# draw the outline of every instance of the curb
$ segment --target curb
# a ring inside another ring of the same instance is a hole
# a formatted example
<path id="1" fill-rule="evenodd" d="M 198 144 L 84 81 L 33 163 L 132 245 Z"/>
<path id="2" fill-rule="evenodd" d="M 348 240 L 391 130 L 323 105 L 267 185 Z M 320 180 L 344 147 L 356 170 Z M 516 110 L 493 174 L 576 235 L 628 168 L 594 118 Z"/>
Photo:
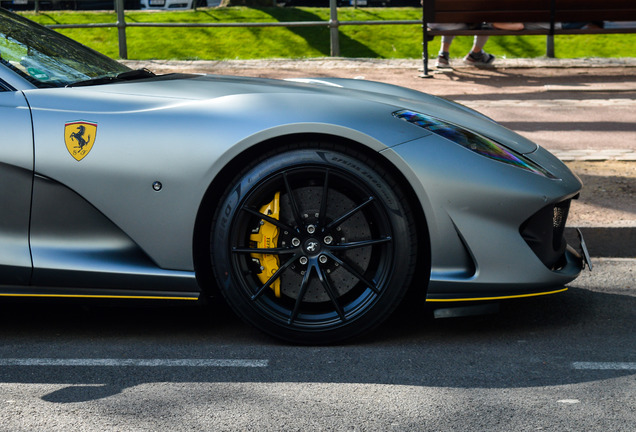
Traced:
<path id="1" fill-rule="evenodd" d="M 216 70 L 224 68 L 276 68 L 297 69 L 336 68 L 350 69 L 367 67 L 380 68 L 406 68 L 421 69 L 423 65 L 423 59 L 384 59 L 362 58 L 324 57 L 288 59 L 283 58 L 244 60 L 124 60 L 120 62 L 133 68 L 157 66 L 169 66 L 173 68 L 186 67 L 198 67 L 203 69 Z M 493 66 L 494 69 L 520 68 L 589 68 L 636 67 L 636 57 L 618 58 L 591 58 L 561 59 L 540 57 L 542 58 L 498 58 Z M 451 59 L 452 68 L 474 68 L 474 66 L 464 65 L 461 59 Z"/>
<path id="2" fill-rule="evenodd" d="M 535 58 L 513 58 L 511 59 L 498 57 L 493 65 L 493 69 L 524 68 L 583 68 L 636 67 L 636 58 L 631 57 L 623 58 L 585 58 L 567 59 L 549 58 L 545 57 Z M 461 59 L 451 59 L 451 66 L 458 69 L 467 68 L 473 68 L 475 66 L 465 65 Z"/>
<path id="3" fill-rule="evenodd" d="M 636 149 L 632 150 L 628 149 L 602 149 L 598 150 L 594 149 L 595 150 L 549 150 L 550 152 L 561 160 L 569 162 L 575 161 L 598 162 L 613 161 L 636 162 Z"/>
<path id="4" fill-rule="evenodd" d="M 636 258 L 636 227 L 580 227 L 581 231 L 589 252 L 592 258 Z M 573 239 L 577 237 L 576 228 L 566 228 L 566 238 Z"/>

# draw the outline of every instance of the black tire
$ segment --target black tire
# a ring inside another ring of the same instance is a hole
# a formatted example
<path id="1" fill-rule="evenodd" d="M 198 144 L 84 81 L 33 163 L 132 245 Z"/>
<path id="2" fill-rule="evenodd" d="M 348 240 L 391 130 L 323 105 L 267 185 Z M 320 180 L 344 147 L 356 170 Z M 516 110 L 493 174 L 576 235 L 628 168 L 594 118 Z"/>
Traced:
<path id="1" fill-rule="evenodd" d="M 240 317 L 268 334 L 294 343 L 311 344 L 333 343 L 354 337 L 372 329 L 386 319 L 404 297 L 413 274 L 416 260 L 416 235 L 410 209 L 396 182 L 379 165 L 356 153 L 331 146 L 315 145 L 311 148 L 289 149 L 271 155 L 247 168 L 226 191 L 212 224 L 211 241 L 212 264 L 220 289 L 230 305 Z M 262 224 L 278 237 L 266 247 L 252 237 Z M 272 204 L 276 191 L 280 193 L 279 219 L 262 216 L 263 205 Z M 275 292 L 275 280 L 279 280 L 279 294 Z M 262 275 L 263 271 L 273 274 L 270 279 Z M 272 265 L 270 257 L 277 257 L 278 262 Z M 269 265 L 261 263 L 269 258 Z"/>

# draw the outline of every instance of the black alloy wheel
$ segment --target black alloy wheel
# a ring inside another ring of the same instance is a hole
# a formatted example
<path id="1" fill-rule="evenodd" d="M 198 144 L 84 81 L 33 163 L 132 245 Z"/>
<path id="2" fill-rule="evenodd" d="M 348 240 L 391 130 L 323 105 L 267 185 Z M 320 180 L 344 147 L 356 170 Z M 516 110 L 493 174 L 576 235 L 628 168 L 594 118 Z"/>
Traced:
<path id="1" fill-rule="evenodd" d="M 214 219 L 211 237 L 212 262 L 221 291 L 237 314 L 266 333 L 291 342 L 310 344 L 332 343 L 353 337 L 371 329 L 387 318 L 403 298 L 414 270 L 416 251 L 414 224 L 406 200 L 397 185 L 381 167 L 371 161 L 363 162 L 359 154 L 318 147 L 284 151 L 250 166 L 227 191 Z"/>

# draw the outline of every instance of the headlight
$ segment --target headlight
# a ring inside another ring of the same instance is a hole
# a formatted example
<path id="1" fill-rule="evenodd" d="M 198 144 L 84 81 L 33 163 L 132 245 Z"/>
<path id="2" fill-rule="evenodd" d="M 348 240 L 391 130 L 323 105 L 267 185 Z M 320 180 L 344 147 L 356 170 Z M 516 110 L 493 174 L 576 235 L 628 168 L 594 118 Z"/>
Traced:
<path id="1" fill-rule="evenodd" d="M 476 153 L 494 160 L 514 166 L 545 177 L 554 179 L 555 177 L 540 166 L 521 155 L 488 138 L 459 126 L 436 118 L 428 115 L 408 110 L 401 110 L 393 113 L 394 116 L 398 118 L 421 127 L 429 131 L 452 141 Z"/>

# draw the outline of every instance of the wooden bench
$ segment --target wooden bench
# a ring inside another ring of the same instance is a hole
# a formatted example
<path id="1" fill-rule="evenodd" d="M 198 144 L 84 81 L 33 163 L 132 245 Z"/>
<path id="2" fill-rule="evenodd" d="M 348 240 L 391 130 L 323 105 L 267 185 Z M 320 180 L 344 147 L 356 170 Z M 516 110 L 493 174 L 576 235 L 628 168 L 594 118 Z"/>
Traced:
<path id="1" fill-rule="evenodd" d="M 431 36 L 459 35 L 545 35 L 550 37 L 563 34 L 595 34 L 636 33 L 636 26 L 603 28 L 565 29 L 559 27 L 556 23 L 591 22 L 627 22 L 636 21 L 636 0 L 464 0 L 422 0 L 423 16 L 423 46 L 424 76 L 428 76 L 428 51 L 427 42 Z M 538 29 L 513 31 L 496 29 L 448 30 L 432 29 L 428 27 L 428 23 L 444 24 L 457 23 L 478 24 L 496 22 L 546 23 L 546 29 Z M 552 51 L 548 45 L 548 52 Z"/>

